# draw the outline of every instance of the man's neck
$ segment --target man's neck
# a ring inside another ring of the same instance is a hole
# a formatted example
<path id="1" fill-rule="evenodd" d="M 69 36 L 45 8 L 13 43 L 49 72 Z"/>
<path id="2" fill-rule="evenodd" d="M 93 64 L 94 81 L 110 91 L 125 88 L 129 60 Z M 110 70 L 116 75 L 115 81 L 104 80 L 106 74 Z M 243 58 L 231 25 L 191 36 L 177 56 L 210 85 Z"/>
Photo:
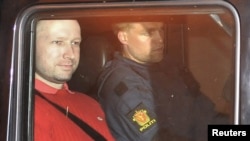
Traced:
<path id="1" fill-rule="evenodd" d="M 35 78 L 39 80 L 52 87 L 58 89 L 62 89 L 63 88 L 63 84 L 57 83 L 52 82 L 45 79 L 36 73 L 35 76 Z"/>

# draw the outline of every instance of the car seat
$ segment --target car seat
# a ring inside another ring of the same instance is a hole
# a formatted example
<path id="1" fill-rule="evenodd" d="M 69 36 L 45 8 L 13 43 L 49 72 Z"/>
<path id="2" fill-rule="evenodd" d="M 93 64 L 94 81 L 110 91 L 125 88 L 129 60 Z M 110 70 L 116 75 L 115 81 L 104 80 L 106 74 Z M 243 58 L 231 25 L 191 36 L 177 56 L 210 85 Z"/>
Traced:
<path id="1" fill-rule="evenodd" d="M 115 50 L 114 46 L 111 42 L 107 36 L 97 35 L 92 35 L 83 40 L 81 44 L 80 56 L 80 60 L 78 68 L 74 74 L 73 74 L 72 78 L 68 83 L 69 86 L 71 90 L 77 91 L 90 95 L 90 96 L 95 98 L 94 90 L 95 88 L 95 84 L 98 76 L 104 66 L 106 62 L 112 59 L 114 50 Z"/>

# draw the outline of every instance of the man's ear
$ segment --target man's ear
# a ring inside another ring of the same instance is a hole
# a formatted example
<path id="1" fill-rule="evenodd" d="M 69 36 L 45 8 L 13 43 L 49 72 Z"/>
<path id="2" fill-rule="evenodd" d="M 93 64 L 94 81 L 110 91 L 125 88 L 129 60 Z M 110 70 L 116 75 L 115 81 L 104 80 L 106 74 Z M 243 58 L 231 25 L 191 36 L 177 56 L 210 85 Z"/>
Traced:
<path id="1" fill-rule="evenodd" d="M 119 41 L 123 44 L 127 44 L 127 33 L 123 31 L 119 31 L 117 36 L 118 36 Z"/>

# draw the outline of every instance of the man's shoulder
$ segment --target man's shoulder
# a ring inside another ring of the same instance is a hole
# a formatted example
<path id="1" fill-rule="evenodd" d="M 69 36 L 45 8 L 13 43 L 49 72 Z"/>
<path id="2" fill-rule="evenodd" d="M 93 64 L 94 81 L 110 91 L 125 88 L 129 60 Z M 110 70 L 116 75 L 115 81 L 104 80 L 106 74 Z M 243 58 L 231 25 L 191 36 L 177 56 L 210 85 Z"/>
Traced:
<path id="1" fill-rule="evenodd" d="M 114 69 L 115 69 L 120 72 L 125 72 L 129 70 L 131 70 L 131 68 L 129 64 L 129 63 L 122 61 L 124 60 L 119 59 L 115 59 L 110 61 L 105 65 L 104 70 L 108 71 Z"/>
<path id="2" fill-rule="evenodd" d="M 106 83 L 110 83 L 111 85 L 114 81 L 115 83 L 115 84 L 123 82 L 122 83 L 125 85 L 132 85 L 130 84 L 134 83 L 138 81 L 136 80 L 141 81 L 141 79 L 137 73 L 132 69 L 130 67 L 124 66 L 119 66 L 112 68 L 113 69 L 107 71 L 106 74 L 106 78 L 104 78 L 106 82 Z"/>
<path id="3" fill-rule="evenodd" d="M 123 63 L 120 61 L 119 61 L 114 60 L 109 62 L 105 65 L 105 67 L 101 73 L 101 74 L 99 78 L 100 79 L 113 79 L 118 80 L 122 79 L 126 76 L 130 76 L 133 75 L 134 72 L 130 66 L 125 63 Z"/>
<path id="4" fill-rule="evenodd" d="M 134 71 L 134 69 L 129 66 L 131 65 L 121 64 L 117 64 L 113 63 L 115 64 L 108 64 L 110 65 L 106 68 L 105 69 L 99 77 L 98 81 L 99 91 L 105 89 L 104 91 L 108 90 L 109 92 L 112 91 L 118 94 L 119 95 L 123 95 L 129 89 L 137 87 L 143 85 L 143 88 L 145 85 L 144 80 L 138 73 Z"/>

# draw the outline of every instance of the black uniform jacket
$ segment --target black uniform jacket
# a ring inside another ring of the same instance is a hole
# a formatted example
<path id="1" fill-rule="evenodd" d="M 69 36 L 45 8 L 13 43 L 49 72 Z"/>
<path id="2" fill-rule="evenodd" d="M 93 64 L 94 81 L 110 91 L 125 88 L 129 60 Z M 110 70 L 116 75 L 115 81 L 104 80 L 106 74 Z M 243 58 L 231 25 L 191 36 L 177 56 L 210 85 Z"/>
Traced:
<path id="1" fill-rule="evenodd" d="M 221 124 L 227 123 L 227 119 L 214 111 L 214 104 L 204 95 L 200 93 L 198 83 L 193 79 L 192 75 L 183 73 L 179 68 L 172 64 L 170 59 L 166 58 L 160 63 L 145 65 L 137 63 L 123 57 L 119 53 L 115 53 L 114 59 L 107 64 L 98 81 L 99 86 L 98 93 L 102 107 L 106 113 L 107 121 L 112 133 L 117 140 L 118 141 L 146 141 L 157 140 L 168 141 L 175 140 L 182 141 L 180 140 L 200 141 L 207 140 L 207 125 L 220 123 Z"/>

